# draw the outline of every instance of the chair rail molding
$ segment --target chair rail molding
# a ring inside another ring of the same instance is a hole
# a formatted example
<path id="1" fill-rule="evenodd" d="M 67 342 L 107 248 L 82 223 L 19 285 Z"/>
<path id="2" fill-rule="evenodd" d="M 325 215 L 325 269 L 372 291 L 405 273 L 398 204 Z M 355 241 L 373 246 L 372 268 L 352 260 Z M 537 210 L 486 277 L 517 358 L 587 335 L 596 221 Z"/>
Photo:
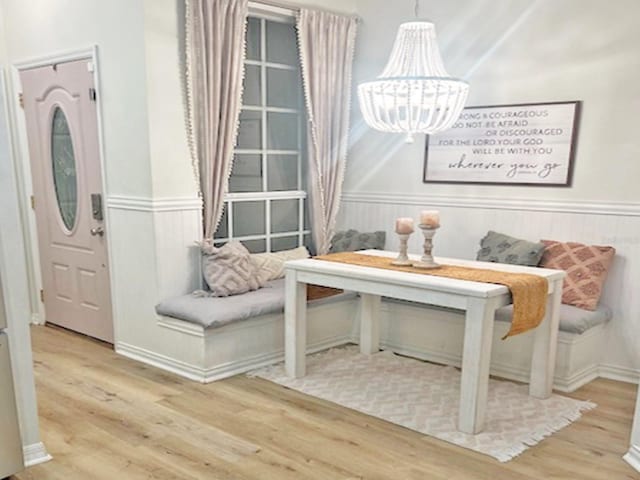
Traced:
<path id="1" fill-rule="evenodd" d="M 417 194 L 409 195 L 401 193 L 379 192 L 344 192 L 341 199 L 346 203 L 383 204 L 422 206 L 426 205 L 444 207 L 487 209 L 514 210 L 567 213 L 598 215 L 640 216 L 640 202 L 598 202 L 554 200 L 544 200 L 533 198 L 504 198 L 485 196 L 469 196 L 465 197 L 441 195 Z"/>
<path id="2" fill-rule="evenodd" d="M 178 211 L 201 210 L 203 206 L 202 199 L 196 196 L 182 197 L 167 197 L 157 198 L 117 195 L 110 195 L 107 199 L 107 208 L 115 210 L 128 210 L 146 212 L 161 212 Z"/>

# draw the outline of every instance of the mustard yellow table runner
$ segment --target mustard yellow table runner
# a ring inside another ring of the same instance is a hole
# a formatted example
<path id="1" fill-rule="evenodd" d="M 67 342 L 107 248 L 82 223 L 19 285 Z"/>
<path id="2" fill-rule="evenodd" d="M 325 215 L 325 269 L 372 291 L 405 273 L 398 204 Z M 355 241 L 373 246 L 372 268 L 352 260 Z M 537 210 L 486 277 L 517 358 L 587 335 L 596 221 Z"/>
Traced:
<path id="1" fill-rule="evenodd" d="M 513 316 L 510 330 L 502 339 L 536 328 L 542 321 L 545 315 L 548 290 L 548 282 L 546 278 L 537 275 L 506 272 L 479 268 L 448 265 L 444 265 L 436 269 L 421 269 L 410 266 L 400 266 L 392 265 L 393 258 L 349 252 L 343 252 L 314 257 L 319 260 L 369 267 L 464 280 L 503 285 L 509 288 L 512 296 L 513 306 Z"/>

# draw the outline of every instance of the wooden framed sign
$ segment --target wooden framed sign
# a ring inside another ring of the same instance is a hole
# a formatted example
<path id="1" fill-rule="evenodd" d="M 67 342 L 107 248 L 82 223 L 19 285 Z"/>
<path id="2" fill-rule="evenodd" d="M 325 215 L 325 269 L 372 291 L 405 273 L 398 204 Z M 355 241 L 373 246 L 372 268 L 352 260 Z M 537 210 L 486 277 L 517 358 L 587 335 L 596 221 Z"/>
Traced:
<path id="1" fill-rule="evenodd" d="M 571 182 L 581 101 L 474 107 L 465 108 L 457 121 L 449 130 L 427 137 L 423 182 L 428 183 L 459 183 L 508 184 L 548 186 L 570 186 Z"/>

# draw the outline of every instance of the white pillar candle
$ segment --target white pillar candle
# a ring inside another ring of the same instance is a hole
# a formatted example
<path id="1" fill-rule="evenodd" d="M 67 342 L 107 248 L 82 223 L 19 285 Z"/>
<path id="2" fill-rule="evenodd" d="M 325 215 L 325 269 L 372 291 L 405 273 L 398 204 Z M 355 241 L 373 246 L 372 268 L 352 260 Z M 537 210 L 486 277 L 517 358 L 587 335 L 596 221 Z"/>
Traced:
<path id="1" fill-rule="evenodd" d="M 440 224 L 439 211 L 431 210 L 423 210 L 420 215 L 420 224 L 428 227 L 429 228 L 437 228 Z"/>
<path id="2" fill-rule="evenodd" d="M 396 234 L 410 234 L 414 232 L 414 222 L 413 218 L 405 217 L 401 217 L 396 219 L 395 228 Z"/>

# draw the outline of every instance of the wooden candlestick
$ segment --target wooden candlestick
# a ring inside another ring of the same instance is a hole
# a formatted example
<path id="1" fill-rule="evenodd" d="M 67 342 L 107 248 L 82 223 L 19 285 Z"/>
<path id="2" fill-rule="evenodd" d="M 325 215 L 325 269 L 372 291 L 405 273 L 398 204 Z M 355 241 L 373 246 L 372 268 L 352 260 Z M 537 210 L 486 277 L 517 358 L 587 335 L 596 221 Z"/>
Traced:
<path id="1" fill-rule="evenodd" d="M 415 268 L 429 269 L 438 268 L 441 266 L 435 262 L 432 255 L 433 243 L 433 238 L 439 225 L 436 226 L 420 224 L 419 226 L 423 233 L 424 237 L 424 244 L 423 246 L 424 252 L 419 262 L 412 263 Z"/>

